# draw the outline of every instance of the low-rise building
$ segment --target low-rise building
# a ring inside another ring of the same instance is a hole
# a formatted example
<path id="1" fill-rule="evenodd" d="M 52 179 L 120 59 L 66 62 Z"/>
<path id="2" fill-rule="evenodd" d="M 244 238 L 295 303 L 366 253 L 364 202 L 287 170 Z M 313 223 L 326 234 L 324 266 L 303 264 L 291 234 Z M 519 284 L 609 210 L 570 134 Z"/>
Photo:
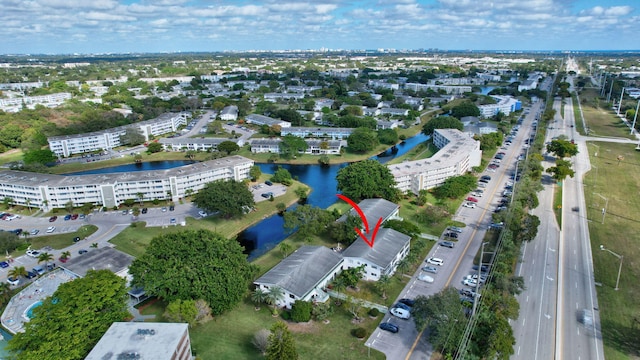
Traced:
<path id="1" fill-rule="evenodd" d="M 386 228 L 381 228 L 376 235 L 375 240 L 372 247 L 361 239 L 358 239 L 345 250 L 342 254 L 344 258 L 344 268 L 355 268 L 364 265 L 363 280 L 378 281 L 382 275 L 391 276 L 394 274 L 399 262 L 409 254 L 411 237 L 392 229 Z M 369 224 L 370 228 L 375 225 Z"/>
<path id="2" fill-rule="evenodd" d="M 277 119 L 262 115 L 258 114 L 250 114 L 245 117 L 245 121 L 249 124 L 262 125 L 272 126 L 277 125 L 283 129 L 291 127 L 291 123 L 283 120 Z"/>
<path id="3" fill-rule="evenodd" d="M 76 207 L 86 203 L 112 208 L 119 205 L 130 199 L 146 201 L 170 199 L 176 201 L 203 188 L 207 183 L 218 180 L 230 180 L 241 181 L 248 178 L 250 169 L 254 164 L 253 160 L 235 155 L 219 159 L 200 162 L 171 169 L 122 173 L 79 175 L 58 175 L 9 170 L 0 171 L 0 198 L 12 198 L 12 204 L 40 208 L 46 211 L 52 208 L 63 208 L 71 201 Z"/>
<path id="4" fill-rule="evenodd" d="M 341 272 L 343 260 L 341 255 L 323 246 L 309 246 L 305 245 L 295 251 L 254 282 L 259 289 L 268 292 L 274 287 L 280 287 L 285 294 L 276 302 L 276 306 L 290 308 L 296 300 L 324 302 L 328 300 L 328 295 L 323 289 Z"/>
<path id="5" fill-rule="evenodd" d="M 450 177 L 462 175 L 470 171 L 472 167 L 480 165 L 482 152 L 480 148 L 480 142 L 456 129 L 436 129 L 432 136 L 433 144 L 440 150 L 430 158 L 405 162 L 388 166 L 395 179 L 396 187 L 403 192 L 410 191 L 416 195 L 421 191 L 442 185 Z"/>
<path id="6" fill-rule="evenodd" d="M 312 155 L 334 154 L 340 154 L 342 147 L 346 147 L 346 141 L 341 140 L 304 139 L 307 144 L 307 148 L 304 153 Z M 280 138 L 267 139 L 261 138 L 250 140 L 251 150 L 252 153 L 279 153 L 281 140 Z"/>
<path id="7" fill-rule="evenodd" d="M 163 145 L 163 149 L 167 151 L 188 151 L 186 150 L 203 151 L 216 150 L 218 145 L 223 142 L 228 141 L 234 142 L 241 148 L 244 144 L 244 140 L 240 139 L 216 138 L 161 138 L 158 142 Z"/>
<path id="8" fill-rule="evenodd" d="M 339 139 L 345 139 L 350 136 L 354 129 L 352 128 L 342 128 L 320 127 L 290 127 L 281 129 L 281 136 L 291 135 L 305 138 L 308 137 L 324 138 Z"/>
<path id="9" fill-rule="evenodd" d="M 238 107 L 234 105 L 230 105 L 223 108 L 220 113 L 220 119 L 224 121 L 233 121 L 237 120 L 238 116 Z"/>
<path id="10" fill-rule="evenodd" d="M 498 112 L 502 112 L 504 115 L 508 115 L 512 112 L 517 111 L 522 109 L 522 105 L 519 100 L 510 96 L 504 96 L 493 95 L 490 96 L 498 102 L 494 104 L 487 104 L 478 106 L 481 116 L 485 118 L 495 116 Z"/>
<path id="11" fill-rule="evenodd" d="M 188 328 L 188 324 L 184 323 L 120 322 L 114 322 L 89 353 L 84 360 L 127 359 L 179 360 L 189 360 L 193 359 Z"/>

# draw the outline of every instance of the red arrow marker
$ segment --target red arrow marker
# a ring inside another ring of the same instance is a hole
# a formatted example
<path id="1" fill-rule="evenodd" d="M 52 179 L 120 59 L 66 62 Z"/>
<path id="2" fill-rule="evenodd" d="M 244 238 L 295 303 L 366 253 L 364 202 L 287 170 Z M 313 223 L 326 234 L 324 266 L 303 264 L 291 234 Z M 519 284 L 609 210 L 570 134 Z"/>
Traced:
<path id="1" fill-rule="evenodd" d="M 370 232 L 369 229 L 368 222 L 363 212 L 359 206 L 353 201 L 347 197 L 341 194 L 337 194 L 338 197 L 352 206 L 356 211 L 359 215 L 364 225 L 367 236 Z M 382 216 L 378 221 L 374 228 L 370 240 L 365 236 L 359 228 L 354 228 L 358 235 L 364 240 L 366 244 L 373 248 L 374 242 L 375 242 L 375 238 L 380 227 L 382 222 Z"/>

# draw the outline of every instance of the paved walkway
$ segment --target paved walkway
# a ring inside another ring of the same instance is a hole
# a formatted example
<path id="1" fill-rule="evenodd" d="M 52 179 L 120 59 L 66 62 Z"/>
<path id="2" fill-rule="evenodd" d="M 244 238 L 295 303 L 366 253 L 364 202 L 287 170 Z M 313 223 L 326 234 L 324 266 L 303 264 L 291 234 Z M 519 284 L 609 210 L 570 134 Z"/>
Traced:
<path id="1" fill-rule="evenodd" d="M 354 301 L 360 302 L 359 303 L 363 306 L 369 308 L 375 308 L 379 310 L 380 312 L 385 313 L 388 311 L 388 307 L 382 305 L 352 297 Z M 330 297 L 338 298 L 339 299 L 346 300 L 348 296 L 345 294 L 337 292 L 330 290 L 325 291 L 328 293 Z"/>

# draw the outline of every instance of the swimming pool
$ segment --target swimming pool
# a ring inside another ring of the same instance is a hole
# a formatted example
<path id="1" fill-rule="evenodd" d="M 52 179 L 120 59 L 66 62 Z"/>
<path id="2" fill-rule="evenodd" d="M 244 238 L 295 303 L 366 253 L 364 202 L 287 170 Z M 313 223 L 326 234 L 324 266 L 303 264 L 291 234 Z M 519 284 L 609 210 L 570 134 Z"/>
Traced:
<path id="1" fill-rule="evenodd" d="M 31 319 L 34 317 L 33 313 L 33 309 L 37 308 L 37 307 L 42 305 L 42 301 L 38 301 L 29 306 L 25 312 L 25 314 L 26 318 Z"/>

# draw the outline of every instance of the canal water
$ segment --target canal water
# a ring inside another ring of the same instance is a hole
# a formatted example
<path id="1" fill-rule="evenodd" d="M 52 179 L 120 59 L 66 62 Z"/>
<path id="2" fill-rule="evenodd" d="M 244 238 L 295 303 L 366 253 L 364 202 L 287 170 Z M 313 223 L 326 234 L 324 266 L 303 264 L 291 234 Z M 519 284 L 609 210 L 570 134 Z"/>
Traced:
<path id="1" fill-rule="evenodd" d="M 263 173 L 273 174 L 279 165 L 288 170 L 294 178 L 308 185 L 312 190 L 307 200 L 308 204 L 325 209 L 337 201 L 337 183 L 336 178 L 337 172 L 348 164 L 339 164 L 324 166 L 318 164 L 306 165 L 272 164 L 259 163 L 258 165 Z M 285 233 L 283 217 L 279 215 L 273 215 L 252 226 L 241 232 L 238 236 L 238 240 L 245 248 L 250 260 L 258 257 L 274 247 L 291 234 Z M 78 175 L 83 174 L 96 174 L 156 170 L 166 169 L 185 165 L 193 162 L 181 160 L 160 161 L 137 164 L 129 164 L 112 167 L 73 173 Z M 385 163 L 408 152 L 420 143 L 427 141 L 429 137 L 421 133 L 371 158 Z M 294 204 L 290 209 L 295 208 Z"/>

